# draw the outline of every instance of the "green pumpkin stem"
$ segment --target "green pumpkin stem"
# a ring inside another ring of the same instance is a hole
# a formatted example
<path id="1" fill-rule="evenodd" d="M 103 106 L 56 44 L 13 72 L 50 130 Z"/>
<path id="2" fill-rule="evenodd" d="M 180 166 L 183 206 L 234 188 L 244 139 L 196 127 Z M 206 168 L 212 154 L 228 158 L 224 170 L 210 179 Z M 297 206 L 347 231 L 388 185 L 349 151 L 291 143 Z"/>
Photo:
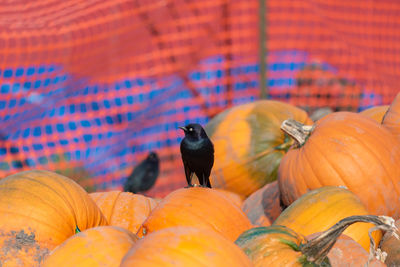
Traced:
<path id="1" fill-rule="evenodd" d="M 300 244 L 300 252 L 307 257 L 307 261 L 312 262 L 316 264 L 322 264 L 326 257 L 329 252 L 336 242 L 337 238 L 344 232 L 347 227 L 355 223 L 360 222 L 371 223 L 375 224 L 377 229 L 379 229 L 390 232 L 396 236 L 397 236 L 396 232 L 398 231 L 394 223 L 393 218 L 385 216 L 366 215 L 362 216 L 353 216 L 347 217 L 343 219 L 327 230 L 323 232 L 318 236 L 308 241 L 304 244 Z M 375 243 L 371 241 L 371 245 L 370 251 L 373 252 L 377 248 L 371 247 Z"/>
<path id="2" fill-rule="evenodd" d="M 300 147 L 304 145 L 309 136 L 312 132 L 314 130 L 314 126 L 312 125 L 305 125 L 293 119 L 288 119 L 284 121 L 283 121 L 280 129 L 296 141 L 295 147 Z"/>

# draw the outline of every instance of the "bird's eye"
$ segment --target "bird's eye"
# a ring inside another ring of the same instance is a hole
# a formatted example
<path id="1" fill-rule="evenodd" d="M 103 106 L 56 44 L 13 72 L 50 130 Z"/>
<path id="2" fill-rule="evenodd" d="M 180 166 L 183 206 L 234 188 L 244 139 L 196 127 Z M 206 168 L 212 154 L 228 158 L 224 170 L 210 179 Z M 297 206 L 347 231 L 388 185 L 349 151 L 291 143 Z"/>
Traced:
<path id="1" fill-rule="evenodd" d="M 193 128 L 189 128 L 189 131 L 193 131 Z"/>

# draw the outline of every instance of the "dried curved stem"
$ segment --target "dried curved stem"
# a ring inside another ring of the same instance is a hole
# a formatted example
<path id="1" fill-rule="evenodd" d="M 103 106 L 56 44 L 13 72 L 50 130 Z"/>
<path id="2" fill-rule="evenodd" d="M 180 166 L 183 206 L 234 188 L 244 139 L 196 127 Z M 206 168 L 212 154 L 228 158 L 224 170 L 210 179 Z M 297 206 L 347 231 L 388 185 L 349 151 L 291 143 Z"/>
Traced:
<path id="1" fill-rule="evenodd" d="M 293 119 L 288 119 L 284 121 L 283 121 L 280 128 L 283 131 L 288 135 L 294 139 L 296 143 L 296 147 L 300 147 L 305 144 L 306 141 L 311 133 L 314 129 L 314 125 L 305 125 Z"/>
<path id="2" fill-rule="evenodd" d="M 376 225 L 379 229 L 393 233 L 395 236 L 398 231 L 394 223 L 394 219 L 386 216 L 365 215 L 363 216 L 353 216 L 347 217 L 343 219 L 327 230 L 323 232 L 318 236 L 310 240 L 306 243 L 301 245 L 300 249 L 303 255 L 307 256 L 307 261 L 312 262 L 316 264 L 320 264 L 326 259 L 327 255 L 333 246 L 336 242 L 337 238 L 345 231 L 347 227 L 355 223 L 359 222 L 372 223 Z M 371 240 L 371 244 L 374 245 L 374 244 Z M 371 249 L 375 250 L 375 248 L 371 248 Z"/>

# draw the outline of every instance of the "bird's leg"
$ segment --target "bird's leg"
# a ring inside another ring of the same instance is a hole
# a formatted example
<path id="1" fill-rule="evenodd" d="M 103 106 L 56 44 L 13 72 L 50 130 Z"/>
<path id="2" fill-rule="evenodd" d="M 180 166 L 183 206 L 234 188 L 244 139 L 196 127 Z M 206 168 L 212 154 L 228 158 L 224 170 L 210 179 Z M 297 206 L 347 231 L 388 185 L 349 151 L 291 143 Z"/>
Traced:
<path id="1" fill-rule="evenodd" d="M 193 172 L 192 174 L 191 172 L 190 177 L 191 178 L 187 179 L 188 185 L 183 188 L 187 188 L 194 187 L 194 186 L 191 182 L 193 176 Z"/>

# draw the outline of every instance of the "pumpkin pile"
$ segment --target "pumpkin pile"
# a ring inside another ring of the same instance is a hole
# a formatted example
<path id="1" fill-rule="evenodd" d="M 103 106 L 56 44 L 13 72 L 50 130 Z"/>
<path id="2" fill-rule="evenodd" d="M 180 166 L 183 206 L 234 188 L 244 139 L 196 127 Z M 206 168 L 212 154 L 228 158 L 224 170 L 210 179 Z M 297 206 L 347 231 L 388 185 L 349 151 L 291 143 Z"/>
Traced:
<path id="1" fill-rule="evenodd" d="M 154 199 L 143 195 L 117 191 L 88 193 L 72 179 L 50 171 L 38 170 L 25 171 L 0 179 L 0 266 L 127 266 L 366 266 L 398 266 L 400 247 L 398 227 L 400 222 L 400 94 L 391 105 L 360 113 L 344 112 L 332 112 L 313 122 L 304 111 L 291 105 L 276 101 L 262 100 L 228 109 L 214 117 L 205 128 L 215 146 L 215 161 L 210 179 L 213 188 L 193 187 L 174 190 L 162 199 Z"/>

